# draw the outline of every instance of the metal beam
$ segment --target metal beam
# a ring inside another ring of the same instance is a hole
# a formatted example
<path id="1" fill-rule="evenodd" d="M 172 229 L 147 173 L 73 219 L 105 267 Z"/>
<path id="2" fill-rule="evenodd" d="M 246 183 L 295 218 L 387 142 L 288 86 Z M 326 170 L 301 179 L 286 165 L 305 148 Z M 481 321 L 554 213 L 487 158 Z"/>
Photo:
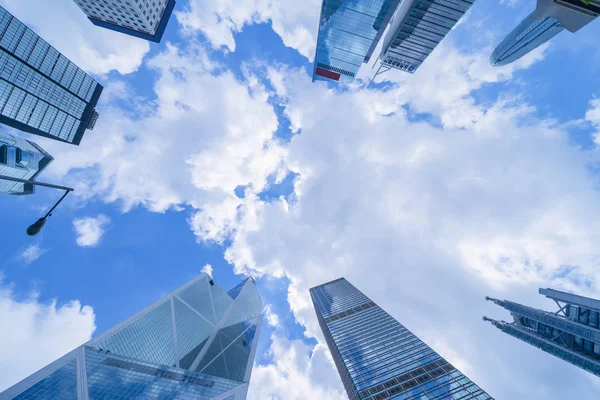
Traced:
<path id="1" fill-rule="evenodd" d="M 79 353 L 77 359 L 77 400 L 89 400 L 89 394 L 87 374 L 87 368 L 85 354 L 86 346 L 79 346 Z"/>
<path id="2" fill-rule="evenodd" d="M 584 325 L 572 320 L 550 313 L 530 307 L 508 301 L 503 301 L 502 306 L 506 309 L 519 316 L 523 316 L 533 320 L 542 322 L 544 324 L 560 330 L 563 332 L 583 338 L 592 341 L 596 343 L 600 343 L 600 330 L 590 326 Z"/>
<path id="3" fill-rule="evenodd" d="M 38 186 L 47 187 L 62 190 L 64 190 L 68 192 L 74 191 L 74 189 L 72 188 L 57 185 L 40 182 L 36 181 L 28 180 L 2 175 L 0 175 L 0 180 L 7 180 L 17 182 L 19 183 L 30 184 Z"/>
<path id="4" fill-rule="evenodd" d="M 180 369 L 180 365 L 179 361 L 180 357 L 179 353 L 177 337 L 177 333 L 175 316 L 174 301 L 174 297 L 173 294 L 170 298 L 171 314 L 173 335 L 174 349 L 175 366 Z"/>
<path id="5" fill-rule="evenodd" d="M 502 321 L 500 322 L 491 320 L 492 324 L 503 332 L 523 341 L 540 349 L 559 358 L 583 369 L 597 376 L 600 376 L 600 361 L 587 356 L 583 353 L 579 353 L 549 340 L 538 336 L 531 332 L 521 329 L 514 325 Z"/>
<path id="6" fill-rule="evenodd" d="M 545 296 L 548 298 L 565 303 L 576 305 L 584 308 L 593 310 L 600 313 L 600 301 L 595 299 L 590 298 L 569 293 L 547 288 L 546 289 L 540 288 L 538 293 Z"/>

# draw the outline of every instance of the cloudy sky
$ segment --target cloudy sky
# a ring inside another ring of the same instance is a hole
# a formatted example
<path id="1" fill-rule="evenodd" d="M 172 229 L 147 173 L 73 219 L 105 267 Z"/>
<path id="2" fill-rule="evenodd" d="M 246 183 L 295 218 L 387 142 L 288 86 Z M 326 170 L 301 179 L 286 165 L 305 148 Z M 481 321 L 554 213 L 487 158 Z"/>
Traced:
<path id="1" fill-rule="evenodd" d="M 503 36 L 536 6 L 534 0 L 479 1 L 414 75 L 391 71 L 367 90 L 371 67 L 364 66 L 355 85 L 340 88 L 310 81 L 321 0 L 180 0 L 160 46 L 92 26 L 72 0 L 0 0 L 1 4 L 104 85 L 96 128 L 86 134 L 79 148 L 31 136 L 56 159 L 42 179 L 76 188 L 36 238 L 26 237 L 24 229 L 61 195 L 56 191 L 40 189 L 34 196 L 1 198 L 0 206 L 2 260 L 0 264 L 0 391 L 207 270 L 225 288 L 233 287 L 246 273 L 255 275 L 267 309 L 250 388 L 250 399 L 345 399 L 345 394 L 320 333 L 307 289 L 342 275 L 497 399 L 598 399 L 599 379 L 503 334 L 481 320 L 482 315 L 509 320 L 508 313 L 483 300 L 485 295 L 514 300 L 554 311 L 554 305 L 537 294 L 538 287 L 551 287 L 600 298 L 600 96 L 600 23 L 592 23 L 575 35 L 566 32 L 516 63 L 502 68 L 489 67 L 488 56 Z"/>

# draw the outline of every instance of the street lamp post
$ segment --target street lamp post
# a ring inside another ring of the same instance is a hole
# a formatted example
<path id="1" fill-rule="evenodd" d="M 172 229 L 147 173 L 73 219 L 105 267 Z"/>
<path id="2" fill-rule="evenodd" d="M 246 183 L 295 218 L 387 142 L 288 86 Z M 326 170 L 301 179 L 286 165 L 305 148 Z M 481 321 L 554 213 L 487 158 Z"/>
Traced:
<path id="1" fill-rule="evenodd" d="M 70 192 L 74 190 L 74 189 L 67 187 L 50 184 L 6 176 L 0 174 L 0 180 L 7 180 L 27 184 L 29 184 L 57 189 L 66 191 L 60 199 L 48 212 L 45 216 L 39 219 L 34 223 L 28 227 L 26 231 L 29 236 L 34 236 L 38 234 L 41 230 L 45 224 L 48 217 L 52 216 L 52 213 L 55 209 Z"/>

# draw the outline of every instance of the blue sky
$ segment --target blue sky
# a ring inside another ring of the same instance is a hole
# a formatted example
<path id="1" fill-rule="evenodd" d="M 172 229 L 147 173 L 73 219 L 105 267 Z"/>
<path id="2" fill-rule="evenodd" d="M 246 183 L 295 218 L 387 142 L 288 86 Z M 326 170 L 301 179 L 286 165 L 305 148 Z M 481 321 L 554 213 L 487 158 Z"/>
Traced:
<path id="1" fill-rule="evenodd" d="M 520 61 L 504 68 L 489 68 L 488 57 L 494 45 L 534 7 L 534 1 L 479 2 L 414 76 L 393 71 L 367 91 L 370 66 L 362 67 L 357 84 L 343 88 L 310 82 L 320 0 L 180 0 L 160 46 L 92 26 L 72 1 L 1 0 L 1 4 L 105 85 L 97 128 L 86 135 L 79 148 L 31 137 L 57 159 L 40 179 L 76 187 L 37 238 L 28 238 L 24 232 L 61 194 L 45 188 L 28 197 L 2 197 L 2 237 L 0 319 L 11 322 L 0 327 L 0 373 L 1 390 L 195 277 L 209 263 L 215 278 L 225 289 L 236 285 L 245 273 L 254 275 L 269 313 L 261 337 L 250 392 L 251 399 L 344 398 L 342 386 L 329 358 L 309 300 L 308 288 L 343 275 L 497 399 L 594 399 L 600 384 L 586 373 L 505 336 L 480 321 L 483 314 L 505 320 L 511 318 L 483 301 L 485 294 L 552 309 L 537 293 L 537 287 L 554 287 L 600 298 L 598 279 L 600 228 L 594 218 L 600 211 L 598 169 L 600 136 L 600 78 L 595 67 L 600 60 L 600 24 L 591 24 L 575 35 L 565 33 Z"/>

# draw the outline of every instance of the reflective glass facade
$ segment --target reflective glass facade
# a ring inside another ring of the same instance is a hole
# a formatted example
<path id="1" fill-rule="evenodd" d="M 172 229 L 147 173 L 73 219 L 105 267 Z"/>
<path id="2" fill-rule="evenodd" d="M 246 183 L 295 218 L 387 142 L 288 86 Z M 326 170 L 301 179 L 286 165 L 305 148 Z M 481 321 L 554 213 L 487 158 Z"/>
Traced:
<path id="1" fill-rule="evenodd" d="M 35 143 L 28 141 L 0 131 L 0 175 L 8 176 L 28 180 L 35 180 L 42 170 L 43 170 L 54 160 L 51 156 Z M 21 194 L 30 194 L 34 193 L 35 185 L 19 183 L 0 179 L 0 193 Z"/>
<path id="2" fill-rule="evenodd" d="M 75 2 L 95 25 L 108 29 L 127 34 L 154 42 L 160 42 L 172 13 L 175 6 L 175 0 L 74 0 Z"/>
<path id="3" fill-rule="evenodd" d="M 236 298 L 231 297 L 207 275 L 203 275 L 124 322 L 27 378 L 0 395 L 1 399 L 71 399 L 75 400 L 152 399 L 245 399 L 248 384 L 250 377 L 262 319 L 262 303 L 253 280 L 247 279 L 235 288 Z M 224 297 L 229 299 L 228 306 L 217 313 L 214 298 L 225 304 Z"/>
<path id="4" fill-rule="evenodd" d="M 95 108 L 103 88 L 88 75 L 0 6 L 0 122 L 23 131 L 73 144 L 79 144 L 86 130 L 92 129 L 98 117 Z"/>
<path id="5" fill-rule="evenodd" d="M 391 28 L 385 40 L 381 56 L 382 66 L 402 70 L 413 74 L 436 47 L 444 38 L 472 5 L 474 0 L 405 0 L 391 24 Z"/>
<path id="6" fill-rule="evenodd" d="M 323 0 L 319 28 L 313 75 L 313 80 L 352 82 L 362 63 L 368 63 L 371 56 L 400 0 Z"/>
<path id="7" fill-rule="evenodd" d="M 499 44 L 490 57 L 490 63 L 495 66 L 500 66 L 509 64 L 519 59 L 544 43 L 551 39 L 556 35 L 565 29 L 557 19 L 550 17 L 535 19 L 530 15 L 526 18 Z"/>
<path id="8" fill-rule="evenodd" d="M 437 399 L 486 400 L 492 398 L 444 359 L 347 281 L 343 278 L 309 289 L 319 322 L 350 400 L 363 399 L 377 400 L 384 399 Z"/>
<path id="9" fill-rule="evenodd" d="M 487 297 L 487 299 L 511 312 L 513 322 L 498 321 L 483 317 L 485 321 L 489 321 L 496 327 L 503 332 L 519 339 L 600 377 L 600 301 L 550 289 L 540 289 L 540 293 L 553 300 L 560 306 L 559 312 L 548 312 L 505 300 L 499 300 Z"/>

